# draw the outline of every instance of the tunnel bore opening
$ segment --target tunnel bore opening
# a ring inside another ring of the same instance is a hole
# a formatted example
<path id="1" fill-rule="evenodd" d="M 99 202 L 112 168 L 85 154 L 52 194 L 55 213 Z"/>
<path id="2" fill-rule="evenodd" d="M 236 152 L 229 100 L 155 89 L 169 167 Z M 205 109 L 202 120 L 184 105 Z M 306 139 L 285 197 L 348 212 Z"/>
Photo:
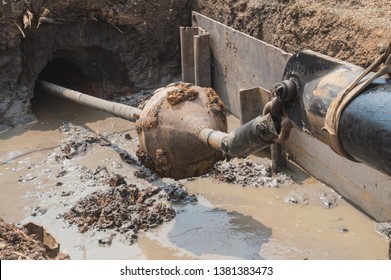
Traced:
<path id="1" fill-rule="evenodd" d="M 75 63 L 69 60 L 61 58 L 54 58 L 47 64 L 39 75 L 37 80 L 43 80 L 82 92 L 90 95 L 99 96 L 98 92 L 93 92 L 93 87 L 94 81 L 89 77 L 82 72 L 79 66 Z M 44 93 L 36 82 L 34 94 L 34 98 L 40 98 Z"/>
<path id="2" fill-rule="evenodd" d="M 88 76 L 83 72 L 78 64 L 70 60 L 56 57 L 49 61 L 38 76 L 37 80 L 35 81 L 34 96 L 31 100 L 31 106 L 33 114 L 38 117 L 39 115 L 39 111 L 46 106 L 50 106 L 48 103 L 48 93 L 44 91 L 37 81 L 42 80 L 50 82 L 91 95 L 101 97 L 97 81 L 95 81 Z M 54 106 L 61 106 L 61 102 L 60 104 Z"/>
<path id="3" fill-rule="evenodd" d="M 39 74 L 35 82 L 34 95 L 31 101 L 31 106 L 33 114 L 37 117 L 37 110 L 42 107 L 48 97 L 48 93 L 44 91 L 37 81 L 42 80 L 55 84 L 93 96 L 104 99 L 110 99 L 117 96 L 129 95 L 136 91 L 136 88 L 129 78 L 127 68 L 116 53 L 98 47 L 87 49 L 83 48 L 71 51 L 67 50 L 59 51 L 54 54 L 54 58 L 47 62 L 45 66 Z"/>
<path id="4" fill-rule="evenodd" d="M 76 90 L 80 90 L 83 88 L 85 88 L 88 83 L 92 82 L 90 78 L 83 73 L 80 69 L 77 64 L 69 60 L 61 58 L 55 58 L 48 62 L 48 63 L 39 75 L 38 78 L 44 80 L 66 87 L 74 88 Z M 90 93 L 84 92 L 88 94 Z"/>

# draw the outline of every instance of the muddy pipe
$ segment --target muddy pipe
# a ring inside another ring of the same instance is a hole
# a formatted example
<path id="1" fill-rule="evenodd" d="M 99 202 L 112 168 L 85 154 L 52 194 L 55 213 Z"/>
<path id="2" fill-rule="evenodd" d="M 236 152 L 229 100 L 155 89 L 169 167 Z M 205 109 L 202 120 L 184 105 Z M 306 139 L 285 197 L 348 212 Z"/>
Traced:
<path id="1" fill-rule="evenodd" d="M 118 117 L 134 122 L 138 120 L 142 110 L 134 107 L 112 102 L 98 98 L 76 91 L 45 81 L 39 79 L 38 84 L 46 91 L 57 96 L 64 98 L 69 99 L 83 105 L 85 105 L 98 110 L 103 111 Z"/>
<path id="2" fill-rule="evenodd" d="M 155 170 L 161 175 L 178 179 L 205 174 L 216 161 L 223 157 L 232 158 L 236 157 L 243 158 L 271 145 L 278 136 L 271 114 L 258 117 L 236 129 L 230 133 L 226 133 L 227 129 L 227 123 L 224 105 L 216 93 L 210 88 L 200 87 L 185 83 L 176 83 L 168 85 L 155 91 L 154 96 L 148 101 L 143 110 L 97 98 L 41 80 L 38 82 L 46 91 L 56 95 L 96 109 L 104 111 L 118 117 L 135 122 L 140 144 L 140 159 L 149 167 Z"/>
<path id="3" fill-rule="evenodd" d="M 213 129 L 206 127 L 199 129 L 197 136 L 202 143 L 206 144 L 211 148 L 223 152 L 224 156 L 228 158 L 233 158 L 237 157 L 242 158 L 246 157 L 251 154 L 270 146 L 278 136 L 271 114 L 266 114 L 253 119 L 230 133 L 226 133 L 222 131 Z M 135 122 L 139 119 L 142 112 L 140 109 L 113 102 L 108 101 L 85 94 L 80 92 L 65 88 L 46 81 L 38 80 L 43 89 L 57 96 L 65 98 L 90 107 L 99 110 L 106 112 L 118 117 Z M 182 129 L 186 129 L 184 126 Z"/>

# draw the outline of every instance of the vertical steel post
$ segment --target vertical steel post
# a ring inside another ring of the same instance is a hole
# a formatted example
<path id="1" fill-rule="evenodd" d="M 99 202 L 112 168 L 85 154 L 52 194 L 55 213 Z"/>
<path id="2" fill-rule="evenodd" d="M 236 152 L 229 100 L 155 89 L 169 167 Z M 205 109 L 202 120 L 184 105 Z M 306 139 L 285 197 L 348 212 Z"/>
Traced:
<path id="1" fill-rule="evenodd" d="M 274 173 L 278 173 L 281 169 L 281 168 L 286 167 L 287 163 L 286 154 L 286 144 L 274 144 L 272 145 L 271 146 L 271 153 L 272 165 L 272 169 Z"/>
<path id="2" fill-rule="evenodd" d="M 210 37 L 208 33 L 202 33 L 199 35 L 194 36 L 194 59 L 195 69 L 194 67 L 195 73 L 195 85 L 203 87 L 211 87 L 211 75 L 210 52 Z"/>
<path id="3" fill-rule="evenodd" d="M 180 27 L 180 40 L 181 48 L 182 70 L 182 80 L 183 82 L 195 84 L 195 80 L 194 51 L 194 36 L 199 34 L 199 30 L 197 27 Z"/>

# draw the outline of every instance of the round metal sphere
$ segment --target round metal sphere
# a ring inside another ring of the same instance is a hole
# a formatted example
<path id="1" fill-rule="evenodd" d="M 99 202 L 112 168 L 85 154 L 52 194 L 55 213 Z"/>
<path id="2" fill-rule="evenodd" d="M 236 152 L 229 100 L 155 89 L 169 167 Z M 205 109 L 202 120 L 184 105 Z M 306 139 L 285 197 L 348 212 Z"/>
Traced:
<path id="1" fill-rule="evenodd" d="M 145 106 L 136 125 L 141 148 L 138 153 L 139 157 L 147 167 L 151 168 L 158 172 L 160 175 L 177 179 L 198 176 L 206 173 L 214 164 L 218 160 L 222 159 L 221 152 L 214 150 L 203 143 L 197 138 L 198 133 L 201 128 L 209 128 L 225 132 L 227 131 L 227 122 L 224 105 L 221 100 L 211 88 L 205 88 L 183 83 L 175 83 L 159 89 L 155 93 Z"/>

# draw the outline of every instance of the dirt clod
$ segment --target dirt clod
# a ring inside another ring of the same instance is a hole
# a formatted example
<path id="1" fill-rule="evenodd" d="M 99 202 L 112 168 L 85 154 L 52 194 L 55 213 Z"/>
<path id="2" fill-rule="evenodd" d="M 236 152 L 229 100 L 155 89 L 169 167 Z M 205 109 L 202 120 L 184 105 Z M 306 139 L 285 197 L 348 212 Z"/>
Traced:
<path id="1" fill-rule="evenodd" d="M 319 201 L 322 207 L 326 209 L 329 209 L 337 206 L 337 200 L 338 198 L 331 194 L 325 193 L 319 193 L 318 195 Z"/>
<path id="2" fill-rule="evenodd" d="M 256 163 L 247 158 L 241 161 L 235 159 L 228 161 L 220 161 L 215 164 L 212 170 L 209 175 L 223 182 L 235 184 L 239 184 L 243 186 L 262 187 L 272 187 L 276 188 L 282 185 L 287 185 L 293 183 L 293 179 L 288 175 L 282 174 L 273 175 L 270 167 L 260 163 Z"/>
<path id="3" fill-rule="evenodd" d="M 170 201 L 176 203 L 192 203 L 197 202 L 197 197 L 193 194 L 189 194 L 187 190 L 181 183 L 177 182 L 173 182 L 162 187 L 163 191 L 166 193 L 168 201 Z"/>
<path id="4" fill-rule="evenodd" d="M 308 198 L 304 193 L 300 193 L 296 191 L 292 191 L 284 198 L 284 202 L 286 203 L 300 205 L 306 205 L 310 202 L 308 202 Z"/>
<path id="5" fill-rule="evenodd" d="M 198 91 L 194 90 L 191 86 L 193 86 L 191 84 L 181 83 L 180 83 L 173 84 L 177 87 L 174 90 L 167 92 L 167 100 L 169 104 L 173 106 L 182 102 L 187 101 L 191 101 L 195 100 L 198 95 Z"/>
<path id="6" fill-rule="evenodd" d="M 51 162 L 55 161 L 59 163 L 65 160 L 70 159 L 78 155 L 85 155 L 90 148 L 92 144 L 97 144 L 101 146 L 111 146 L 110 142 L 102 136 L 91 131 L 86 128 L 72 124 L 73 123 L 67 123 L 69 124 L 64 124 L 60 127 L 60 131 L 67 134 L 68 138 L 64 140 L 63 144 L 58 148 L 57 148 L 48 156 L 47 161 Z"/>
<path id="7" fill-rule="evenodd" d="M 175 217 L 175 210 L 153 198 L 158 193 L 162 190 L 158 187 L 148 187 L 144 189 L 140 189 L 133 185 L 121 185 L 111 189 L 94 193 L 82 199 L 64 215 L 64 219 L 71 224 L 78 226 L 80 232 L 85 232 L 91 229 L 95 229 L 99 231 L 111 229 L 124 234 L 132 230 L 136 232 L 141 230 L 145 231 L 155 227 L 158 225 L 171 220 Z M 127 235 L 127 240 L 132 243 L 134 242 L 133 237 Z"/>
<path id="8" fill-rule="evenodd" d="M 215 91 L 211 88 L 207 88 L 209 89 L 206 89 L 206 93 L 208 100 L 208 106 L 211 112 L 222 119 L 225 124 L 226 120 L 226 109 L 223 102 L 222 101 Z"/>

